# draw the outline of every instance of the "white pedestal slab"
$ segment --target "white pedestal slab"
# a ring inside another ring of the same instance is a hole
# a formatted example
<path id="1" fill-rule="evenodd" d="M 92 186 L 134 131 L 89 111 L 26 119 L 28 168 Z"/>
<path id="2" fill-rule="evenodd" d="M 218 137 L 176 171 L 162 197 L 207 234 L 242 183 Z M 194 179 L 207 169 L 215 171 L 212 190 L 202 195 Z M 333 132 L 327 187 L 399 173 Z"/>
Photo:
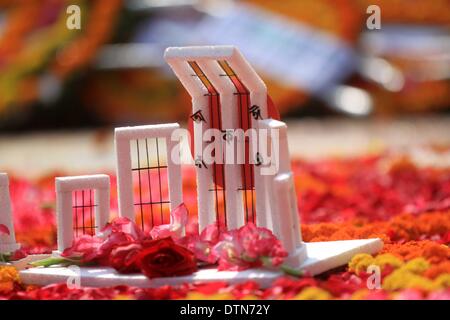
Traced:
<path id="1" fill-rule="evenodd" d="M 99 267 L 81 267 L 80 272 L 80 282 L 81 286 L 98 287 L 106 287 L 120 285 L 126 285 L 140 287 L 158 287 L 164 285 L 178 285 L 183 283 L 225 281 L 234 284 L 252 280 L 257 282 L 263 287 L 269 287 L 274 280 L 283 275 L 281 272 L 270 271 L 263 269 L 254 269 L 237 272 L 231 271 L 218 271 L 214 268 L 204 269 L 188 276 L 149 279 L 141 274 L 122 275 L 111 268 Z M 362 253 L 374 254 L 382 248 L 383 244 L 380 239 L 364 239 L 356 240 L 321 242 L 306 243 L 307 257 L 300 268 L 312 275 L 316 275 L 326 271 L 346 264 L 355 254 Z M 40 267 L 20 271 L 20 277 L 24 283 L 43 286 L 55 283 L 60 283 L 78 277 L 73 270 L 61 267 L 54 267 L 44 268 Z"/>

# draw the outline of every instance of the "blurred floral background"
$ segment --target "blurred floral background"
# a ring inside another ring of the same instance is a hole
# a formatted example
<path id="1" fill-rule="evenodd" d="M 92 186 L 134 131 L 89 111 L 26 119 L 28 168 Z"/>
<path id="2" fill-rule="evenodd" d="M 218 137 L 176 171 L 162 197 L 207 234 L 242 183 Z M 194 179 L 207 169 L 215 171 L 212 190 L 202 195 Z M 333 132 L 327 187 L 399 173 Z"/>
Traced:
<path id="1" fill-rule="evenodd" d="M 189 98 L 161 58 L 165 47 L 174 45 L 237 44 L 265 80 L 272 98 L 285 118 L 339 116 L 350 117 L 375 117 L 435 113 L 447 115 L 450 103 L 450 39 L 449 35 L 450 3 L 446 0 L 423 1 L 385 0 L 286 0 L 281 2 L 274 0 L 221 1 L 207 0 L 71 0 L 0 0 L 0 131 L 16 131 L 170 121 L 187 119 L 190 108 Z M 381 30 L 369 30 L 366 25 L 368 6 L 374 4 L 381 8 Z M 74 3 L 81 8 L 81 29 L 69 30 L 65 24 L 70 14 L 65 10 Z"/>

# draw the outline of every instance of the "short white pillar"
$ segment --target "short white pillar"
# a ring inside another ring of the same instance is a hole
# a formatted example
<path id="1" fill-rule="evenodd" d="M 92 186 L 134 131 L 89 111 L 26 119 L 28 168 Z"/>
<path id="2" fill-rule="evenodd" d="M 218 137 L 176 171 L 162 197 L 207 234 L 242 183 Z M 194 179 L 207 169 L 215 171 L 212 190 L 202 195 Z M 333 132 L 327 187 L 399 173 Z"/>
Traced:
<path id="1" fill-rule="evenodd" d="M 271 150 L 272 160 L 268 165 L 274 166 L 274 174 L 267 175 L 265 180 L 269 207 L 267 211 L 271 213 L 268 217 L 273 232 L 282 241 L 284 248 L 288 251 L 289 256 L 286 262 L 292 266 L 297 267 L 303 262 L 306 257 L 306 253 L 305 246 L 302 240 L 294 181 L 291 169 L 287 137 L 287 128 L 286 124 L 277 120 L 270 119 L 259 121 L 260 130 L 267 130 L 267 135 Z"/>
<path id="2" fill-rule="evenodd" d="M 110 211 L 110 179 L 108 175 L 100 174 L 96 175 L 75 176 L 65 177 L 57 177 L 55 180 L 56 194 L 57 232 L 57 236 L 58 252 L 61 252 L 72 245 L 74 237 L 73 222 L 73 211 L 74 205 L 72 196 L 74 191 L 89 190 L 94 190 L 94 202 L 89 206 L 93 208 L 95 215 L 95 233 L 99 234 L 101 229 L 108 223 Z"/>
<path id="3" fill-rule="evenodd" d="M 8 228 L 10 234 L 0 234 L 0 253 L 10 253 L 16 251 L 20 246 L 16 242 L 12 215 L 10 195 L 9 188 L 9 181 L 7 173 L 0 173 L 0 223 Z"/>

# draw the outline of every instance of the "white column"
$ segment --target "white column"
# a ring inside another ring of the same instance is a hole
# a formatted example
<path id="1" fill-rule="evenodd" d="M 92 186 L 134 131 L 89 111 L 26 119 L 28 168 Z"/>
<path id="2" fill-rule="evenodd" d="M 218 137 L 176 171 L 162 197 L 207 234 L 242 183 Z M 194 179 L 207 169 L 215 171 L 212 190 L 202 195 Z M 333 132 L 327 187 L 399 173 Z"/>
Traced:
<path id="1" fill-rule="evenodd" d="M 116 128 L 115 133 L 116 162 L 117 179 L 118 201 L 119 216 L 126 217 L 132 221 L 135 221 L 134 210 L 133 189 L 132 174 L 131 169 L 132 169 L 130 149 L 130 142 L 128 138 L 122 134 L 120 128 Z"/>
<path id="2" fill-rule="evenodd" d="M 274 202 L 274 209 L 272 212 L 274 231 L 275 235 L 281 240 L 285 249 L 291 254 L 296 249 L 300 232 L 298 224 L 298 218 L 297 201 L 293 184 L 293 178 L 291 173 L 283 173 L 278 175 L 273 180 Z"/>
<path id="3" fill-rule="evenodd" d="M 250 99 L 251 105 L 257 105 L 260 109 L 262 119 L 267 119 L 268 115 L 267 98 L 267 88 L 265 84 L 250 64 L 241 53 L 238 48 L 230 46 L 223 46 L 223 48 L 218 47 L 218 51 L 231 51 L 230 57 L 226 59 L 231 67 L 242 82 L 250 92 Z M 268 220 L 263 218 L 271 213 L 268 212 L 270 206 L 269 199 L 267 198 L 267 194 L 265 178 L 261 173 L 261 166 L 254 165 L 254 179 L 256 199 L 256 224 L 260 227 L 270 227 L 270 223 L 266 224 Z M 250 153 L 252 157 L 256 158 L 256 147 L 250 142 Z M 252 127 L 258 130 L 259 126 L 259 121 L 252 120 Z"/>
<path id="4" fill-rule="evenodd" d="M 290 200 L 289 202 L 290 206 L 289 210 L 292 217 L 292 227 L 294 231 L 295 229 L 294 236 L 295 244 L 300 245 L 303 243 L 302 240 L 297 201 L 297 197 L 295 189 L 295 183 L 293 178 L 293 174 L 291 170 L 291 160 L 288 146 L 287 133 L 287 127 L 285 123 L 279 130 L 279 153 L 280 157 L 279 162 L 279 172 L 288 173 L 290 176 L 284 184 L 287 185 L 283 188 L 288 188 L 286 191 Z M 278 180 L 278 177 L 274 178 Z"/>
<path id="5" fill-rule="evenodd" d="M 0 173 L 0 224 L 2 224 L 8 228 L 10 235 L 0 234 L 0 253 L 9 253 L 19 249 L 20 246 L 16 243 L 12 214 L 10 198 L 9 187 L 9 181 L 8 177 L 6 173 Z"/>
<path id="6" fill-rule="evenodd" d="M 108 176 L 107 187 L 100 187 L 94 191 L 95 197 L 95 202 L 97 205 L 95 208 L 95 225 L 97 226 L 96 230 L 96 234 L 101 234 L 101 231 L 109 221 L 110 213 L 110 184 Z"/>
<path id="7" fill-rule="evenodd" d="M 65 192 L 59 191 L 57 186 L 56 208 L 57 218 L 57 240 L 58 252 L 62 253 L 65 249 L 71 247 L 73 242 L 73 228 L 72 205 L 72 192 Z"/>
<path id="8" fill-rule="evenodd" d="M 182 183 L 182 177 L 181 166 L 179 162 L 180 159 L 180 141 L 178 136 L 176 140 L 172 140 L 171 138 L 176 138 L 168 136 L 166 139 L 167 152 L 168 180 L 169 193 L 170 203 L 170 210 L 173 211 L 177 207 L 183 202 Z M 178 149 L 174 151 L 177 153 L 178 159 L 172 159 L 172 154 L 174 149 Z M 174 160 L 179 161 L 174 163 Z"/>
<path id="9" fill-rule="evenodd" d="M 225 141 L 221 138 L 224 167 L 225 196 L 227 226 L 230 230 L 238 228 L 244 225 L 245 221 L 244 217 L 243 200 L 243 191 L 238 190 L 241 183 L 242 176 L 241 169 L 241 165 L 236 164 L 236 152 L 234 152 L 235 159 L 227 159 L 226 155 L 228 148 L 233 148 L 236 150 L 236 144 L 240 141 Z M 224 72 L 215 59 L 201 59 L 198 63 L 202 70 L 214 86 L 219 93 L 220 99 L 221 118 L 222 130 L 231 130 L 234 137 L 234 131 L 239 125 L 239 117 L 237 100 L 238 96 L 235 95 L 236 89 L 228 77 L 223 76 Z"/>
<path id="10" fill-rule="evenodd" d="M 267 209 L 269 213 L 268 219 L 271 221 L 271 230 L 279 237 L 285 239 L 286 243 L 289 247 L 302 245 L 302 241 L 295 188 L 290 162 L 290 156 L 287 138 L 287 127 L 285 123 L 277 120 L 267 119 L 258 121 L 261 129 L 267 130 L 268 138 L 270 145 L 272 158 L 272 162 L 267 164 L 273 167 L 275 174 L 265 176 L 266 190 L 266 196 L 269 204 Z M 291 231 L 287 230 L 288 226 L 293 229 Z M 261 168 L 263 170 L 270 168 Z"/>
<path id="11" fill-rule="evenodd" d="M 211 164 L 202 164 L 203 156 L 203 151 L 206 146 L 206 142 L 202 139 L 204 131 L 209 129 L 210 117 L 208 91 L 199 78 L 195 74 L 194 70 L 189 66 L 188 62 L 197 60 L 198 57 L 189 57 L 185 48 L 168 48 L 164 55 L 165 59 L 184 87 L 188 92 L 192 99 L 192 115 L 200 112 L 205 120 L 193 121 L 193 140 L 194 150 L 192 150 L 193 158 L 196 165 L 198 208 L 198 220 L 200 232 L 207 226 L 215 222 L 215 207 L 213 193 L 209 191 L 213 186 L 213 172 Z"/>

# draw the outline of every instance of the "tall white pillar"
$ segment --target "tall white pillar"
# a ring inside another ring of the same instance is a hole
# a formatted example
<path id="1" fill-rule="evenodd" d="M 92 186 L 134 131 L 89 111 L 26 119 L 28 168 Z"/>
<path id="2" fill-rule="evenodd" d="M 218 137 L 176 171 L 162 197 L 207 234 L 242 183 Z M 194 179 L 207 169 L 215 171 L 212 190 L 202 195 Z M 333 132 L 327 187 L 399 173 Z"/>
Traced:
<path id="1" fill-rule="evenodd" d="M 0 253 L 10 253 L 20 248 L 19 244 L 16 243 L 11 206 L 9 188 L 9 181 L 7 173 L 0 173 L 0 224 L 5 226 L 9 229 L 9 234 L 0 233 Z"/>

